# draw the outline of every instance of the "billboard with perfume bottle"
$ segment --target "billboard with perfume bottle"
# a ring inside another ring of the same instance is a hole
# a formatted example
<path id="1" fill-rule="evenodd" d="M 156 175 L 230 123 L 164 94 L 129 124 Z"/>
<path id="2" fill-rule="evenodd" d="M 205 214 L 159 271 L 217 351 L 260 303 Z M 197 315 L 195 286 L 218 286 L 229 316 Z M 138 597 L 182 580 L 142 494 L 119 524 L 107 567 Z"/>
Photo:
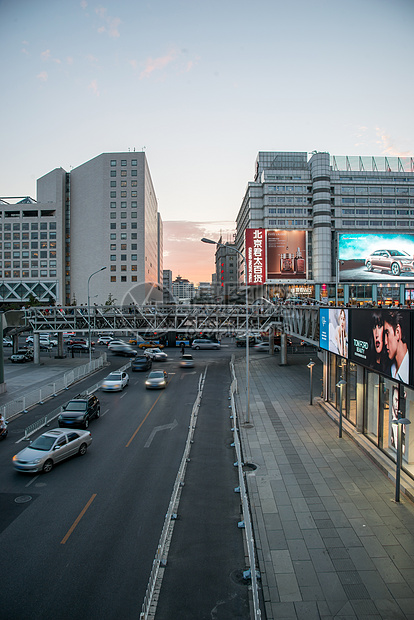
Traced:
<path id="1" fill-rule="evenodd" d="M 283 280 L 306 280 L 307 275 L 306 252 L 306 244 L 307 238 L 305 230 L 266 230 L 266 256 L 267 260 L 266 279 L 266 283 Z"/>

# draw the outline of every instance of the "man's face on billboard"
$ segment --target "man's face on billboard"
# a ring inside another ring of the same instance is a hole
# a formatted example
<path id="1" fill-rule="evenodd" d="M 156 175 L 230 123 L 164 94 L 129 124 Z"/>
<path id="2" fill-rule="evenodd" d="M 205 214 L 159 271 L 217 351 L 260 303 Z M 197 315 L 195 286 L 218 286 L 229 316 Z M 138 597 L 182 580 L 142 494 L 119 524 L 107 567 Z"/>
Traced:
<path id="1" fill-rule="evenodd" d="M 373 335 L 375 350 L 377 354 L 380 354 L 383 348 L 383 335 L 384 329 L 383 325 L 380 325 L 376 324 L 373 329 Z"/>
<path id="2" fill-rule="evenodd" d="M 397 326 L 395 332 L 393 326 L 388 323 L 389 322 L 384 321 L 384 333 L 385 345 L 389 359 L 393 359 L 395 357 L 397 349 L 399 338 L 399 327 Z"/>

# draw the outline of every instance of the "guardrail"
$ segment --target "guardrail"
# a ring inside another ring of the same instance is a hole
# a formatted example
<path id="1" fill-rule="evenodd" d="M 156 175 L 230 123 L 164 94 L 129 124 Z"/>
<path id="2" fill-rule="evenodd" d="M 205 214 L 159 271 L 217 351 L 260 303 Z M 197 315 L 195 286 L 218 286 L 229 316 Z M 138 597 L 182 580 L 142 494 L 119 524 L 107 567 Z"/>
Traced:
<path id="1" fill-rule="evenodd" d="M 25 429 L 25 433 L 24 438 L 26 439 L 36 431 L 43 427 L 47 425 L 53 420 L 60 415 L 63 410 L 63 407 L 59 407 L 30 425 Z M 101 387 L 102 382 L 100 381 L 95 384 L 85 391 L 85 395 L 88 395 L 94 392 Z M 130 361 L 129 363 L 120 368 L 119 371 L 123 371 L 130 367 Z M 101 357 L 106 359 L 106 353 Z M 85 365 L 89 367 L 89 364 Z"/>
<path id="2" fill-rule="evenodd" d="M 230 389 L 230 397 L 233 422 L 233 433 L 234 443 L 237 459 L 236 464 L 238 468 L 239 486 L 241 501 L 246 546 L 248 551 L 249 565 L 248 575 L 251 580 L 251 584 L 253 608 L 253 618 L 256 620 L 261 618 L 256 567 L 255 550 L 255 544 L 253 530 L 251 520 L 250 507 L 244 477 L 241 446 L 239 437 L 237 413 L 234 396 L 237 391 L 237 381 L 234 368 L 234 357 L 233 355 L 230 364 L 231 374 L 233 378 Z"/>
<path id="3" fill-rule="evenodd" d="M 206 369 L 204 374 L 200 375 L 197 396 L 193 406 L 191 415 L 188 435 L 183 455 L 174 486 L 156 553 L 155 557 L 153 561 L 152 568 L 140 615 L 140 620 L 146 620 L 150 617 L 154 617 L 152 606 L 160 569 L 166 562 L 166 557 L 165 552 L 169 536 L 172 535 L 172 523 L 176 515 L 181 488 L 183 486 L 185 474 L 194 433 L 206 374 Z"/>
<path id="4" fill-rule="evenodd" d="M 103 355 L 87 364 L 74 368 L 67 372 L 56 381 L 43 386 L 25 394 L 18 398 L 10 401 L 0 408 L 0 410 L 6 420 L 7 421 L 19 414 L 27 411 L 31 407 L 42 402 L 48 398 L 67 388 L 70 385 L 102 367 L 107 362 L 107 355 L 105 352 Z"/>

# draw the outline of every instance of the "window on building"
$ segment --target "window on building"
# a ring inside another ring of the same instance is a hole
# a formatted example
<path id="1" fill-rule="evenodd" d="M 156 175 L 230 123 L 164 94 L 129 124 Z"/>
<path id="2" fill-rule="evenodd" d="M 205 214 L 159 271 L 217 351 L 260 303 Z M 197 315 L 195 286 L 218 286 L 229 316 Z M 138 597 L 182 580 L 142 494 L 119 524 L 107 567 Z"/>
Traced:
<path id="1" fill-rule="evenodd" d="M 116 223 L 110 223 L 110 228 L 111 230 L 116 229 Z"/>
<path id="2" fill-rule="evenodd" d="M 111 170 L 110 172 L 110 176 L 112 177 L 116 177 L 116 170 Z"/>
<path id="3" fill-rule="evenodd" d="M 127 182 L 126 180 L 122 180 L 121 183 L 121 187 L 127 187 Z"/>
<path id="4" fill-rule="evenodd" d="M 111 276 L 110 279 L 111 282 L 116 282 L 116 276 Z"/>
<path id="5" fill-rule="evenodd" d="M 116 202 L 110 202 L 110 207 L 111 209 L 115 209 L 116 207 Z"/>
<path id="6" fill-rule="evenodd" d="M 123 272 L 127 271 L 127 266 L 125 265 L 121 265 L 121 273 L 123 270 Z"/>
<path id="7" fill-rule="evenodd" d="M 116 255 L 110 255 L 110 260 L 112 261 L 116 261 Z"/>
<path id="8" fill-rule="evenodd" d="M 131 187 L 137 187 L 137 180 L 131 180 Z"/>
<path id="9" fill-rule="evenodd" d="M 121 160 L 121 166 L 127 166 L 127 160 Z"/>
<path id="10" fill-rule="evenodd" d="M 137 196 L 137 192 L 136 190 L 132 190 L 131 193 L 131 197 L 136 198 Z"/>
<path id="11" fill-rule="evenodd" d="M 131 166 L 137 166 L 137 159 L 132 159 L 131 162 Z"/>
<path id="12" fill-rule="evenodd" d="M 116 219 L 116 212 L 110 212 L 110 219 Z"/>
<path id="13" fill-rule="evenodd" d="M 116 265 L 111 265 L 110 267 L 110 271 L 114 272 L 115 270 L 116 272 Z"/>
<path id="14" fill-rule="evenodd" d="M 110 197 L 112 198 L 116 198 L 116 191 L 111 191 L 110 193 Z"/>
<path id="15" fill-rule="evenodd" d="M 137 219 L 137 213 L 138 212 L 134 211 L 132 212 L 131 213 L 131 218 L 136 219 Z"/>
<path id="16" fill-rule="evenodd" d="M 137 170 L 131 170 L 131 176 L 136 177 L 137 175 Z"/>
<path id="17" fill-rule="evenodd" d="M 116 187 L 116 181 L 110 181 L 110 187 Z"/>
<path id="18" fill-rule="evenodd" d="M 131 280 L 133 282 L 137 282 L 137 277 L 136 275 L 132 275 Z"/>
<path id="19" fill-rule="evenodd" d="M 127 192 L 123 190 L 122 192 L 121 190 L 121 198 L 126 198 L 127 196 Z"/>
<path id="20" fill-rule="evenodd" d="M 125 254 L 121 254 L 121 258 L 120 256 L 121 261 L 126 261 L 127 259 L 127 255 Z"/>
<path id="21" fill-rule="evenodd" d="M 110 240 L 116 240 L 116 233 L 110 233 Z"/>
<path id="22" fill-rule="evenodd" d="M 137 265 L 131 265 L 131 271 L 137 271 Z"/>
<path id="23" fill-rule="evenodd" d="M 110 244 L 110 250 L 112 251 L 116 251 L 116 244 Z"/>
<path id="24" fill-rule="evenodd" d="M 137 256 L 136 254 L 132 254 L 131 257 L 131 261 L 137 261 Z"/>
<path id="25" fill-rule="evenodd" d="M 116 160 L 111 160 L 110 164 L 112 168 L 113 167 L 117 165 L 117 164 Z"/>
<path id="26" fill-rule="evenodd" d="M 125 177 L 127 176 L 127 172 L 126 170 L 122 170 L 121 173 L 121 177 Z"/>

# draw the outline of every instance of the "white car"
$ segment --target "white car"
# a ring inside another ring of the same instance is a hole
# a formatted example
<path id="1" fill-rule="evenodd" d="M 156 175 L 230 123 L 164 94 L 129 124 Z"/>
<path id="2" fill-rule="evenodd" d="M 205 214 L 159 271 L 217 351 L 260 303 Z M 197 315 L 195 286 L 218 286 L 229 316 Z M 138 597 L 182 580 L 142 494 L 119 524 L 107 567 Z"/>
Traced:
<path id="1" fill-rule="evenodd" d="M 41 471 L 45 473 L 50 472 L 54 465 L 59 462 L 76 454 L 84 455 L 92 441 L 91 432 L 77 429 L 69 429 L 57 428 L 48 431 L 41 435 L 13 457 L 13 465 L 16 470 L 24 472 L 37 472 Z"/>
<path id="2" fill-rule="evenodd" d="M 129 381 L 129 375 L 124 371 L 114 371 L 109 374 L 104 380 L 102 384 L 102 390 L 107 391 L 121 391 L 128 385 Z"/>
<path id="3" fill-rule="evenodd" d="M 102 336 L 98 338 L 97 343 L 97 344 L 101 344 L 108 345 L 114 340 L 111 336 Z"/>
<path id="4" fill-rule="evenodd" d="M 158 348 L 149 348 L 145 349 L 145 354 L 151 359 L 157 361 L 163 361 L 167 360 L 168 356 L 165 352 Z"/>
<path id="5" fill-rule="evenodd" d="M 112 339 L 108 344 L 108 349 L 111 349 L 112 346 L 118 345 L 122 345 L 129 346 L 129 344 L 125 342 L 126 341 Z"/>

